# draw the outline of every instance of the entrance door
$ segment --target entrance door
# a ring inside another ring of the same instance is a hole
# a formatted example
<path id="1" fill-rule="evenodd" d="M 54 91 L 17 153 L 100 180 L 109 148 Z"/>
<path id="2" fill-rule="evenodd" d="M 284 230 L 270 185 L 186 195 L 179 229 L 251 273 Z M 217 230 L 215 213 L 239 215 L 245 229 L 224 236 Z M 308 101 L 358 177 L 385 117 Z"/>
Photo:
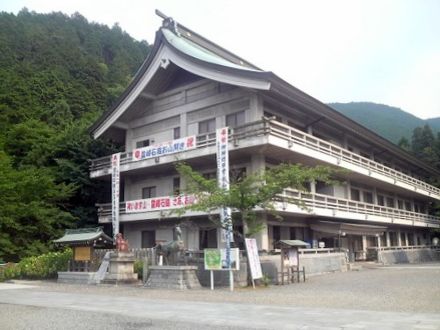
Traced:
<path id="1" fill-rule="evenodd" d="M 142 231 L 142 245 L 141 243 L 142 248 L 151 248 L 155 246 L 156 245 L 155 232 L 154 230 L 151 230 L 147 231 Z"/>

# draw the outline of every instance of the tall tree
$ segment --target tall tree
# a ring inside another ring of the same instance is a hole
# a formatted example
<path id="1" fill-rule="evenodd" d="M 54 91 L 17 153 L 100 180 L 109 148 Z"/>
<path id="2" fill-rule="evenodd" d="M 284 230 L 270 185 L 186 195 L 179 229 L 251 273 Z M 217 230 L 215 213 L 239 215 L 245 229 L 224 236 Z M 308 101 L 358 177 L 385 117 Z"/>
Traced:
<path id="1" fill-rule="evenodd" d="M 208 179 L 185 163 L 178 163 L 176 168 L 186 184 L 185 192 L 196 196 L 197 202 L 177 211 L 182 214 L 187 210 L 208 212 L 210 218 L 218 227 L 222 226 L 216 214 L 221 207 L 230 207 L 233 213 L 232 217 L 234 222 L 243 225 L 243 232 L 246 237 L 259 232 L 265 225 L 257 215 L 257 209 L 263 210 L 272 214 L 278 218 L 281 217 L 275 212 L 274 203 L 276 199 L 286 188 L 290 188 L 305 192 L 310 182 L 319 180 L 328 183 L 334 183 L 331 177 L 335 172 L 329 168 L 320 166 L 314 167 L 306 167 L 301 165 L 281 164 L 261 172 L 248 173 L 244 175 L 239 175 L 232 179 L 228 191 L 221 189 L 215 179 Z M 301 207 L 305 208 L 301 201 L 292 201 Z"/>

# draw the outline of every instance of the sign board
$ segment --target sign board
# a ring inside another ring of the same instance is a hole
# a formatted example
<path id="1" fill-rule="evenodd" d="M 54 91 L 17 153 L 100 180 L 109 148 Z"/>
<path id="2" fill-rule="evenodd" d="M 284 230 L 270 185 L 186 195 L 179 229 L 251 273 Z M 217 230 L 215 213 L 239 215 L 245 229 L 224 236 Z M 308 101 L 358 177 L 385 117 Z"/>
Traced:
<path id="1" fill-rule="evenodd" d="M 77 261 L 90 261 L 91 259 L 91 247 L 87 246 L 88 247 L 81 246 L 78 246 L 74 247 L 74 260 Z"/>
<path id="2" fill-rule="evenodd" d="M 169 141 L 155 145 L 141 148 L 134 149 L 132 155 L 132 160 L 136 161 L 167 155 L 192 149 L 196 148 L 196 136 L 191 136 Z"/>
<path id="3" fill-rule="evenodd" d="M 119 231 L 119 197 L 120 191 L 119 193 L 120 187 L 120 153 L 116 153 L 111 156 L 111 160 L 112 186 L 112 221 L 113 235 L 115 238 Z"/>
<path id="4" fill-rule="evenodd" d="M 219 249 L 204 249 L 204 262 L 205 270 L 221 270 L 221 253 Z"/>
<path id="5" fill-rule="evenodd" d="M 294 248 L 288 250 L 288 257 L 289 265 L 292 266 L 298 266 L 298 249 Z"/>
<path id="6" fill-rule="evenodd" d="M 258 249 L 256 239 L 252 238 L 245 238 L 245 243 L 248 259 L 252 280 L 262 278 L 263 276 L 262 272 L 261 265 L 258 253 Z"/>
<path id="7" fill-rule="evenodd" d="M 204 249 L 204 256 L 205 270 L 231 270 L 228 266 L 227 259 L 227 249 Z M 232 270 L 239 270 L 240 265 L 239 258 L 239 248 L 231 248 L 230 251 L 230 262 Z"/>
<path id="8" fill-rule="evenodd" d="M 151 211 L 169 209 L 173 209 L 182 207 L 194 204 L 196 200 L 195 196 L 191 195 L 180 195 L 178 196 L 168 196 L 137 200 L 129 201 L 125 201 L 126 213 L 135 213 Z"/>

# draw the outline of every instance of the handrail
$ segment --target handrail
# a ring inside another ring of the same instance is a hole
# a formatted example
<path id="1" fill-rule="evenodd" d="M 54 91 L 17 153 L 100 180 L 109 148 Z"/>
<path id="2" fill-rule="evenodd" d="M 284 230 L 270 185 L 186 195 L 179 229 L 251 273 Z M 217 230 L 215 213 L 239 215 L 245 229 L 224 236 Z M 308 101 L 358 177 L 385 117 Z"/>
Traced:
<path id="1" fill-rule="evenodd" d="M 354 165 L 360 166 L 370 171 L 374 171 L 391 179 L 396 183 L 397 179 L 405 183 L 412 185 L 417 189 L 422 189 L 434 194 L 440 195 L 440 189 L 420 180 L 384 165 L 378 162 L 362 156 L 337 145 L 279 122 L 273 119 L 264 118 L 261 120 L 249 123 L 232 129 L 229 137 L 231 141 L 236 141 L 253 137 L 260 135 L 271 135 L 283 139 L 293 145 L 294 143 L 305 147 L 331 156 L 336 157 L 338 164 L 344 161 Z M 215 145 L 215 133 L 209 133 L 196 135 L 196 148 L 204 148 L 208 146 Z M 91 161 L 90 170 L 94 171 L 106 168 L 110 169 L 110 155 L 92 160 Z M 121 158 L 120 163 L 125 164 L 133 162 L 132 156 L 132 152 L 121 153 Z"/>
<path id="2" fill-rule="evenodd" d="M 428 191 L 436 194 L 440 194 L 440 189 L 420 180 L 384 165 L 378 162 L 362 156 L 337 145 L 326 141 L 279 122 L 269 119 L 270 123 L 269 127 L 270 131 L 269 133 L 293 143 L 299 144 L 315 150 L 338 158 L 339 163 L 343 160 L 355 165 L 361 166 L 370 170 L 373 170 L 394 180 L 397 178 L 403 181 L 403 182 L 422 187 Z"/>
<path id="3" fill-rule="evenodd" d="M 343 211 L 361 214 L 377 216 L 383 216 L 391 218 L 392 220 L 397 219 L 408 220 L 413 222 L 420 221 L 425 223 L 440 224 L 440 217 L 430 215 L 421 213 L 382 206 L 374 204 L 366 203 L 320 194 L 314 194 L 307 192 L 302 192 L 292 189 L 286 189 L 283 194 L 282 194 L 277 197 L 277 201 L 282 202 L 290 202 L 296 204 L 302 205 L 307 209 L 323 208 L 338 211 Z"/>
<path id="4" fill-rule="evenodd" d="M 321 194 L 314 194 L 307 192 L 302 192 L 292 189 L 285 189 L 284 192 L 276 197 L 275 201 L 288 204 L 296 204 L 311 212 L 318 208 L 331 209 L 329 210 L 350 212 L 359 214 L 388 217 L 393 221 L 397 219 L 412 221 L 413 225 L 415 221 L 438 225 L 440 224 L 440 217 L 393 208 L 372 204 L 354 201 Z M 111 202 L 104 204 L 96 204 L 99 216 L 107 216 L 111 214 Z M 120 202 L 120 213 L 125 214 L 126 202 Z"/>

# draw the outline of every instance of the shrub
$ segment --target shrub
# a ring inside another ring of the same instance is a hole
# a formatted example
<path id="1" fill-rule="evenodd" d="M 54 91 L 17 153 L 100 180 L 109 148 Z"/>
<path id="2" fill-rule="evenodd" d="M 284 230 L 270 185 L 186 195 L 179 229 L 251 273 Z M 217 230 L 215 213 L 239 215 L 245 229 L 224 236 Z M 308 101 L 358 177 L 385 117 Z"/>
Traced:
<path id="1" fill-rule="evenodd" d="M 4 279 L 22 278 L 37 279 L 51 278 L 55 277 L 58 271 L 67 270 L 68 261 L 72 258 L 72 249 L 67 249 L 61 252 L 51 252 L 38 256 L 26 257 L 16 264 L 7 264 L 3 272 Z"/>
<path id="2" fill-rule="evenodd" d="M 143 261 L 139 260 L 136 260 L 134 264 L 134 272 L 138 274 L 138 278 L 141 279 L 142 279 L 143 275 L 143 269 L 144 265 Z"/>

